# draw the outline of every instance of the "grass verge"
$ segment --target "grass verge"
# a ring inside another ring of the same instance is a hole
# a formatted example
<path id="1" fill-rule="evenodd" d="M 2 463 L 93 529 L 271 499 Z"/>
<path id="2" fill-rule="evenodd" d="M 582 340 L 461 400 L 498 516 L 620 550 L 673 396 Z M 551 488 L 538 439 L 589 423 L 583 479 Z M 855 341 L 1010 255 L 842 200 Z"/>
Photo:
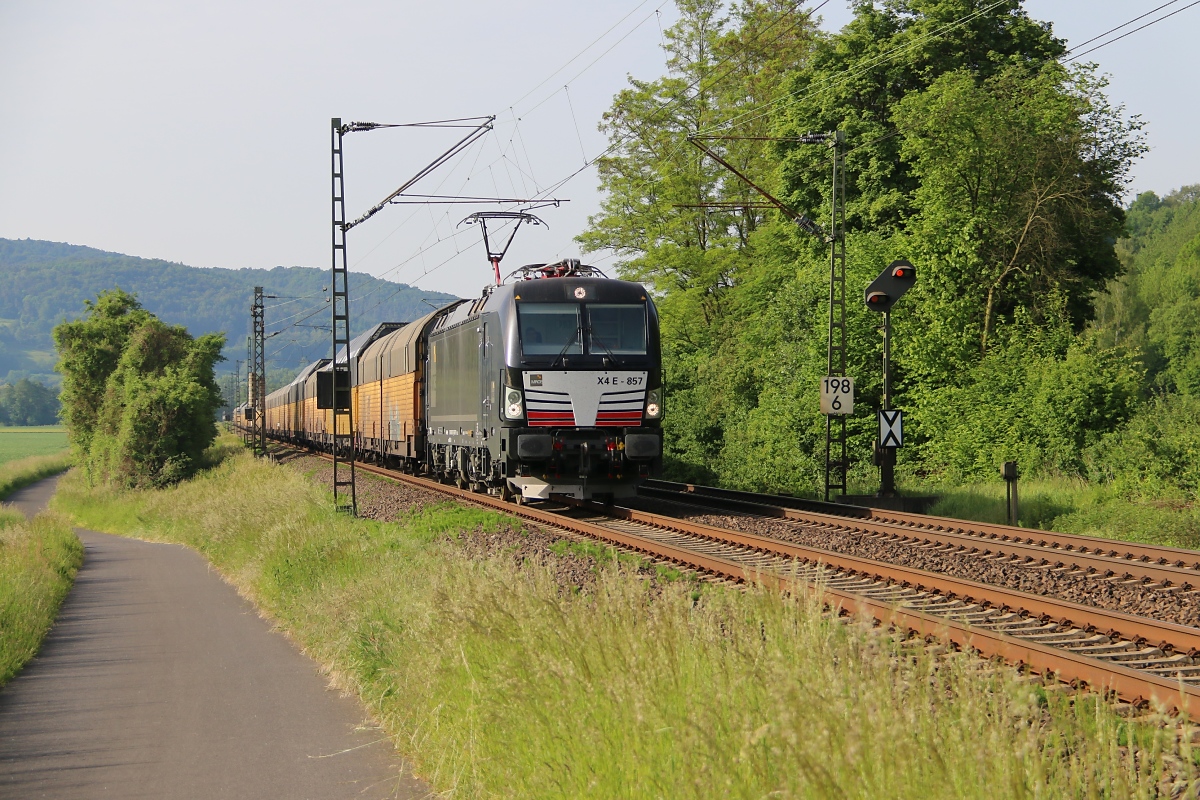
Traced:
<path id="1" fill-rule="evenodd" d="M 0 463 L 0 499 L 4 498 L 17 489 L 36 482 L 41 479 L 67 470 L 71 464 L 71 453 L 65 450 L 52 455 L 31 456 L 11 461 Z"/>
<path id="2" fill-rule="evenodd" d="M 793 797 L 986 798 L 1155 796 L 1175 742 L 1174 731 L 1148 723 L 1126 723 L 1096 699 L 1071 700 L 1013 680 L 1007 671 L 982 672 L 970 656 L 932 657 L 925 648 L 833 619 L 814 602 L 753 588 L 743 592 L 670 581 L 652 586 L 615 558 L 600 566 L 598 579 L 583 592 L 564 591 L 549 566 L 467 558 L 455 539 L 508 524 L 499 514 L 452 505 L 422 509 L 391 525 L 333 514 L 327 495 L 292 469 L 236 456 L 189 482 L 167 490 L 121 492 L 89 489 L 73 474 L 62 482 L 54 504 L 91 528 L 194 546 L 371 709 L 421 774 L 440 790 L 464 797 Z M 1185 745 L 1178 770 L 1190 771 L 1191 755 Z"/>
<path id="3" fill-rule="evenodd" d="M 1019 517 L 1021 526 L 1128 541 L 1195 549 L 1200 548 L 1200 509 L 1187 500 L 1163 500 L 1129 499 L 1110 487 L 1067 478 L 1021 480 L 1018 485 Z M 940 501 L 930 510 L 931 514 L 983 522 L 1006 523 L 1005 486 L 1001 481 L 939 489 Z"/>
<path id="4" fill-rule="evenodd" d="M 83 560 L 83 547 L 71 529 L 68 518 L 60 514 L 43 513 L 28 521 L 15 509 L 0 506 L 0 687 L 8 682 L 37 651 L 43 638 L 50 628 Z"/>

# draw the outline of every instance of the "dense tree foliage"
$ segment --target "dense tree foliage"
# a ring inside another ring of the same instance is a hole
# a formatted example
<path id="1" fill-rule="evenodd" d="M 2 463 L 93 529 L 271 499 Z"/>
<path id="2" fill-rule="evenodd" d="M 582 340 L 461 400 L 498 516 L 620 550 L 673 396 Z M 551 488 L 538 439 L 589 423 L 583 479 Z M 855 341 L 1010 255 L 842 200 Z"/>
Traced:
<path id="1" fill-rule="evenodd" d="M 59 402 L 57 392 L 37 382 L 22 378 L 11 384 L 0 384 L 0 425 L 22 426 L 51 425 L 58 423 Z"/>
<path id="2" fill-rule="evenodd" d="M 982 3 L 977 0 L 886 0 L 882 3 L 856 2 L 854 19 L 837 35 L 824 38 L 813 55 L 811 68 L 791 73 L 783 99 L 774 108 L 763 110 L 777 116 L 779 134 L 842 130 L 851 146 L 847 158 L 847 217 L 852 230 L 900 231 L 911 212 L 913 197 L 921 182 L 901 152 L 904 142 L 894 115 L 898 105 L 911 95 L 926 91 L 945 74 L 967 74 L 981 83 L 1017 65 L 1034 72 L 1063 54 L 1066 45 L 1053 36 L 1049 25 L 1029 19 L 1020 0 Z M 783 146 L 782 183 L 798 208 L 817 209 L 826 202 L 829 172 L 828 155 L 808 147 Z"/>
<path id="3" fill-rule="evenodd" d="M 1107 102 L 1104 83 L 1089 67 L 1062 67 L 1063 44 L 1046 24 L 1029 19 L 1019 0 L 982 4 L 967 0 L 890 0 L 856 3 L 854 21 L 838 34 L 822 35 L 795 6 L 744 0 L 728 11 L 718 0 L 688 0 L 667 40 L 671 74 L 650 82 L 632 80 L 601 124 L 614 148 L 599 170 L 606 201 L 580 240 L 588 248 L 613 250 L 624 275 L 652 285 L 661 307 L 669 383 L 668 462 L 675 475 L 755 488 L 813 491 L 823 470 L 824 419 L 817 409 L 817 380 L 824 374 L 829 264 L 827 245 L 774 212 L 753 207 L 761 198 L 687 144 L 688 134 L 704 137 L 723 157 L 829 229 L 830 149 L 785 140 L 803 133 L 839 130 L 846 136 L 849 372 L 856 378 L 860 411 L 850 421 L 857 475 L 866 482 L 879 393 L 879 318 L 856 301 L 862 288 L 892 259 L 906 255 L 918 265 L 919 284 L 894 312 L 895 399 L 909 412 L 909 446 L 900 453 L 907 469 L 947 478 L 993 475 L 1000 461 L 1017 456 L 1027 471 L 1084 472 L 1092 449 L 1134 413 L 1143 396 L 1143 353 L 1089 328 L 1097 297 L 1123 270 L 1114 243 L 1124 230 L 1123 194 L 1132 164 L 1144 149 L 1139 121 Z M 792 31 L 782 49 L 761 29 Z"/>
<path id="4" fill-rule="evenodd" d="M 131 486 L 161 486 L 189 476 L 200 465 L 202 454 L 215 437 L 214 415 L 221 402 L 213 371 L 225 339 L 222 334 L 208 334 L 194 339 L 182 326 L 169 326 L 141 307 L 135 297 L 118 289 L 101 293 L 95 301 L 88 301 L 82 318 L 56 326 L 53 331 L 60 358 L 57 368 L 63 375 L 62 414 L 72 445 L 92 480 Z"/>
<path id="5" fill-rule="evenodd" d="M 947 72 L 923 92 L 910 94 L 899 103 L 894 116 L 902 134 L 901 153 L 919 183 L 912 195 L 912 213 L 907 228 L 922 266 L 926 301 L 919 306 L 928 323 L 952 326 L 954 335 L 927 337 L 923 363 L 962 362 L 983 351 L 999 317 L 1010 317 L 1017 308 L 1028 310 L 1036 322 L 1048 321 L 1064 311 L 1078 330 L 1091 315 L 1094 294 L 1121 271 L 1112 242 L 1122 233 L 1124 216 L 1119 200 L 1130 164 L 1143 151 L 1133 123 L 1126 123 L 1103 100 L 1101 85 L 1085 73 L 1070 75 L 1054 63 L 1039 68 L 1011 67 L 982 82 L 966 71 Z"/>
<path id="6" fill-rule="evenodd" d="M 1129 346 L 1142 354 L 1151 383 L 1158 390 L 1200 396 L 1200 186 L 1186 186 L 1162 199 L 1150 191 L 1139 196 L 1128 211 L 1129 238 L 1118 244 L 1123 260 L 1130 269 L 1098 303 L 1097 327 L 1108 344 Z"/>

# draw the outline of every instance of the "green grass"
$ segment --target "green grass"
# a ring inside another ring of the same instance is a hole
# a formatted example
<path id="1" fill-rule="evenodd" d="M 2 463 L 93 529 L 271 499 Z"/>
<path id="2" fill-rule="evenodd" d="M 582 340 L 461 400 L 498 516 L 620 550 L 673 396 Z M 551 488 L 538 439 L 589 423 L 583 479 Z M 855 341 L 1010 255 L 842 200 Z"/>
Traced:
<path id="1" fill-rule="evenodd" d="M 40 514 L 28 523 L 21 513 L 10 507 L 0 506 L 0 686 L 10 680 L 37 650 L 45 634 L 49 629 L 82 561 L 83 549 L 64 516 L 53 514 Z M 0 500 L 17 489 L 70 468 L 65 431 L 57 427 L 37 428 L 0 428 Z"/>
<path id="2" fill-rule="evenodd" d="M 74 473 L 61 484 L 53 505 L 94 529 L 192 545 L 370 708 L 423 777 L 453 797 L 894 798 L 1154 797 L 1174 730 L 1122 721 L 1094 697 L 1077 701 L 1016 681 L 1006 669 L 983 674 L 970 656 L 932 657 L 924 647 L 831 618 L 816 601 L 753 588 L 743 592 L 677 581 L 651 586 L 619 560 L 607 559 L 594 585 L 582 592 L 563 591 L 549 566 L 514 566 L 509 559 L 471 560 L 451 540 L 510 523 L 497 513 L 458 506 L 429 507 L 393 525 L 353 519 L 331 512 L 328 494 L 292 469 L 237 455 L 188 483 L 156 492 L 88 489 Z M 1191 769 L 1191 750 L 1183 749 L 1181 769 Z M 567 545 L 563 553 L 586 555 L 589 549 Z M 1132 742 L 1140 748 L 1134 761 L 1125 746 Z"/>
<path id="3" fill-rule="evenodd" d="M 0 464 L 30 457 L 57 454 L 69 447 L 65 429 L 60 426 L 40 426 L 38 427 L 0 427 Z"/>
<path id="4" fill-rule="evenodd" d="M 35 455 L 0 463 L 0 500 L 6 497 L 13 491 L 47 477 L 67 470 L 71 464 L 71 455 L 69 451 L 63 450 L 51 455 Z"/>
<path id="5" fill-rule="evenodd" d="M 1018 483 L 1019 519 L 1021 526 L 1128 541 L 1196 549 L 1200 547 L 1200 509 L 1187 500 L 1137 500 L 1124 497 L 1110 488 L 1075 479 L 1025 479 Z M 1005 486 L 1002 481 L 958 487 L 939 488 L 940 501 L 930 510 L 930 514 L 984 522 L 1005 523 Z"/>
<path id="6" fill-rule="evenodd" d="M 68 519 L 60 514 L 44 513 L 27 522 L 21 513 L 10 507 L 0 506 L 0 687 L 8 682 L 37 651 L 42 640 L 50 628 L 83 560 L 83 547 L 71 529 Z"/>

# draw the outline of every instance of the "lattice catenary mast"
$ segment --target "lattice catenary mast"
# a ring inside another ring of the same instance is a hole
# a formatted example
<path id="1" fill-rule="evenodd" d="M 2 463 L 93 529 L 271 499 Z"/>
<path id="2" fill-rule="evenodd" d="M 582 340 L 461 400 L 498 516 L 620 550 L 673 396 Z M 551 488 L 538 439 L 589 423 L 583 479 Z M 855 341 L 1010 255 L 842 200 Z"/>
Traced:
<path id="1" fill-rule="evenodd" d="M 266 457 L 265 410 L 265 323 L 263 299 L 263 286 L 254 287 L 254 297 L 252 305 L 253 355 L 251 378 L 251 392 L 253 396 L 252 444 L 255 455 L 259 457 Z"/>
<path id="2" fill-rule="evenodd" d="M 841 131 L 786 137 L 746 136 L 689 136 L 688 141 L 719 164 L 734 174 L 768 201 L 769 206 L 731 202 L 716 202 L 680 205 L 684 207 L 753 208 L 776 207 L 804 231 L 819 237 L 830 245 L 829 317 L 827 355 L 827 376 L 844 377 L 846 372 L 846 313 L 845 270 L 843 145 L 844 137 Z M 831 224 L 827 233 L 818 224 L 776 198 L 702 142 L 725 140 L 787 141 L 802 144 L 826 144 L 832 151 Z M 828 502 L 832 488 L 846 494 L 848 466 L 846 417 L 840 414 L 836 423 L 832 415 L 826 415 L 824 497 Z"/>
<path id="3" fill-rule="evenodd" d="M 332 423 L 333 487 L 335 507 L 356 515 L 355 446 L 353 411 L 351 407 L 350 332 L 348 286 L 348 266 L 346 258 L 346 228 L 342 141 L 345 130 L 339 117 L 331 120 L 332 150 L 332 255 L 331 288 L 333 361 L 331 365 L 333 382 Z M 339 466 L 348 462 L 348 471 L 344 467 L 339 475 Z M 339 355 L 344 355 L 344 361 L 339 361 Z"/>

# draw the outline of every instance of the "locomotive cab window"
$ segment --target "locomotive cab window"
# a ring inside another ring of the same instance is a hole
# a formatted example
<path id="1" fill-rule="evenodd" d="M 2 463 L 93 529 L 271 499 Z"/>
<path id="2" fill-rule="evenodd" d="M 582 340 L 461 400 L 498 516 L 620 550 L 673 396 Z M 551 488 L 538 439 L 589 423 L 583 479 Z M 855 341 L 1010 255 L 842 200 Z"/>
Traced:
<path id="1" fill-rule="evenodd" d="M 646 330 L 646 315 L 645 306 L 638 304 L 589 304 L 587 308 L 590 334 L 588 348 L 591 354 L 611 353 L 615 355 L 645 355 L 647 351 Z"/>
<path id="2" fill-rule="evenodd" d="M 579 338 L 580 316 L 580 305 L 566 303 L 524 303 L 517 305 L 522 348 L 525 356 L 540 356 L 577 355 L 583 352 L 583 344 Z"/>

